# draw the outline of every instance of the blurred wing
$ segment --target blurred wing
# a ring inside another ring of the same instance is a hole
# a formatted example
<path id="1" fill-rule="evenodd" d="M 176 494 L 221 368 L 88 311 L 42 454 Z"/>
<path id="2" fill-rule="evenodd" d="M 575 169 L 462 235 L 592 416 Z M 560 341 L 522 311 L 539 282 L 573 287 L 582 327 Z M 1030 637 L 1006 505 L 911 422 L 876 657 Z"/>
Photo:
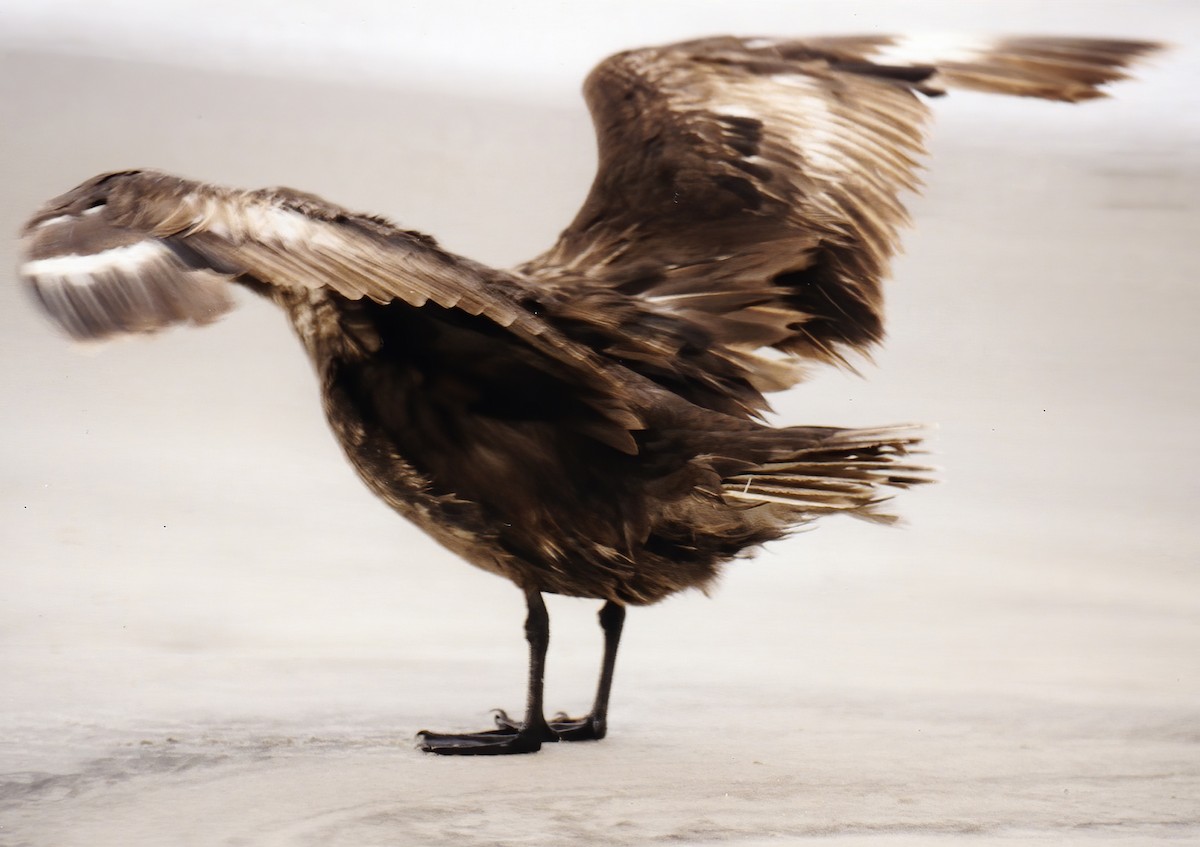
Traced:
<path id="1" fill-rule="evenodd" d="M 764 405 L 758 392 L 786 387 L 801 378 L 797 364 L 807 359 L 846 365 L 848 353 L 864 353 L 883 336 L 881 286 L 906 216 L 899 194 L 914 189 L 927 110 L 918 94 L 934 95 L 951 86 L 1069 101 L 1102 96 L 1096 86 L 1123 77 L 1122 68 L 1157 45 L 1141 42 L 1051 38 L 1016 38 L 982 41 L 867 36 L 800 40 L 714 38 L 618 54 L 596 67 L 584 87 L 598 137 L 599 167 L 582 210 L 552 248 L 520 269 L 562 295 L 557 316 L 587 326 L 660 381 L 690 381 L 689 366 L 720 381 L 699 402 L 720 405 L 719 391 L 745 410 Z M 791 356 L 762 356 L 767 347 Z"/>
<path id="2" fill-rule="evenodd" d="M 52 317 L 76 338 L 101 338 L 116 334 L 154 331 L 176 323 L 209 323 L 232 306 L 226 282 L 242 276 L 279 288 L 298 290 L 328 288 L 351 300 L 367 297 L 381 304 L 401 300 L 417 308 L 429 303 L 488 317 L 498 324 L 535 337 L 546 328 L 506 295 L 515 292 L 515 283 L 503 275 L 443 251 L 427 236 L 399 229 L 381 219 L 353 213 L 308 194 L 282 188 L 253 191 L 232 190 L 150 171 L 133 171 L 99 176 L 48 203 L 23 229 L 25 260 L 19 271 Z"/>
<path id="3" fill-rule="evenodd" d="M 629 431 L 643 426 L 605 363 L 590 349 L 563 336 L 524 306 L 531 296 L 514 277 L 445 252 L 429 237 L 397 228 L 382 219 L 353 213 L 313 196 L 288 189 L 237 191 L 144 170 L 101 175 L 50 202 L 23 227 L 25 257 L 19 271 L 49 315 L 76 339 L 101 339 L 121 334 L 153 332 L 174 324 L 205 324 L 232 308 L 230 281 L 237 280 L 282 293 L 326 290 L 354 302 L 366 298 L 381 304 L 406 304 L 417 309 L 429 304 L 482 317 L 507 330 L 494 342 L 530 348 L 537 366 L 575 386 L 581 398 L 607 421 L 604 438 L 630 453 L 636 449 Z"/>

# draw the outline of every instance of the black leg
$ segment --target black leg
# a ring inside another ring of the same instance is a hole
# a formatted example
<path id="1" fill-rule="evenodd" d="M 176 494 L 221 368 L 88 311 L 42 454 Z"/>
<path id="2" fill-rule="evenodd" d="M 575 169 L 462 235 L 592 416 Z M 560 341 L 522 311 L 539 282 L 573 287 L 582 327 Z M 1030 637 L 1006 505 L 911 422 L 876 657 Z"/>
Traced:
<path id="1" fill-rule="evenodd" d="M 512 723 L 503 711 L 498 711 L 496 718 L 497 728 L 489 731 L 461 734 L 445 734 L 422 731 L 418 734 L 420 750 L 445 755 L 498 755 L 536 752 L 544 741 L 557 741 L 558 737 L 545 720 L 543 709 L 543 689 L 545 661 L 549 640 L 549 617 L 540 592 L 531 589 L 526 591 L 528 614 L 525 625 L 525 631 L 530 651 L 529 677 L 525 721 L 521 724 Z"/>
<path id="2" fill-rule="evenodd" d="M 556 715 L 550 723 L 550 727 L 562 741 L 597 740 L 605 737 L 607 730 L 607 711 L 617 652 L 625 618 L 625 606 L 608 600 L 600 612 L 599 616 L 605 642 L 603 662 L 596 697 L 590 714 L 582 718 L 573 719 L 562 713 Z"/>

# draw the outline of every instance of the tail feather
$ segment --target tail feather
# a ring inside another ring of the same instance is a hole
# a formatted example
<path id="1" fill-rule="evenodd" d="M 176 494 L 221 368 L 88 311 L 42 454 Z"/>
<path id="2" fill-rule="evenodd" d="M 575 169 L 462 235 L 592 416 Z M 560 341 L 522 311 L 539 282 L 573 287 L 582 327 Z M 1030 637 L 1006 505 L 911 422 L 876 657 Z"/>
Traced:
<path id="1" fill-rule="evenodd" d="M 845 513 L 859 518 L 886 523 L 895 523 L 896 517 L 880 510 L 878 506 L 890 499 L 887 488 L 903 489 L 931 481 L 932 468 L 910 462 L 909 457 L 920 453 L 921 436 L 915 427 L 868 429 L 816 429 L 796 427 L 776 431 L 781 442 L 790 443 L 767 461 L 744 469 L 722 480 L 722 494 L 726 501 L 739 502 L 748 508 L 764 507 L 779 524 L 795 525 L 826 514 Z"/>

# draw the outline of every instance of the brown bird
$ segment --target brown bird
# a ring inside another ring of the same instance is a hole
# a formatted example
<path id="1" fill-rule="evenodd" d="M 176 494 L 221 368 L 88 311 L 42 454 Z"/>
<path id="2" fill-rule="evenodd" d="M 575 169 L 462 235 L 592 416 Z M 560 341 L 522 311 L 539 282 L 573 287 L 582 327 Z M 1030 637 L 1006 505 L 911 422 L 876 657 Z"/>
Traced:
<path id="1" fill-rule="evenodd" d="M 602 738 L 625 606 L 653 603 L 676 591 L 708 585 L 725 562 L 822 515 L 841 513 L 884 522 L 885 489 L 912 486 L 927 478 L 908 458 L 920 439 L 911 429 L 772 428 L 761 422 L 766 393 L 791 387 L 814 362 L 844 365 L 882 339 L 881 288 L 905 213 L 899 195 L 915 189 L 927 98 L 956 87 L 1066 101 L 1091 99 L 1155 44 L 1134 41 L 1021 37 L 971 41 L 865 36 L 796 40 L 713 38 L 616 54 L 594 69 L 584 87 L 598 135 L 599 172 L 580 212 L 550 250 L 514 270 L 497 270 L 447 252 L 427 236 L 290 189 L 232 190 L 151 171 L 127 171 L 97 176 L 49 203 L 25 225 L 22 276 L 48 314 L 75 338 L 96 339 L 214 321 L 232 306 L 230 283 L 247 287 L 283 308 L 316 369 L 326 415 L 352 466 L 379 497 L 468 562 L 512 580 L 526 595 L 530 660 L 527 711 L 519 723 L 499 712 L 495 729 L 467 734 L 420 733 L 421 748 L 446 755 L 535 752 L 543 742 Z M 541 683 L 549 634 L 545 592 L 603 600 L 604 660 L 593 709 L 583 718 L 544 718 Z"/>

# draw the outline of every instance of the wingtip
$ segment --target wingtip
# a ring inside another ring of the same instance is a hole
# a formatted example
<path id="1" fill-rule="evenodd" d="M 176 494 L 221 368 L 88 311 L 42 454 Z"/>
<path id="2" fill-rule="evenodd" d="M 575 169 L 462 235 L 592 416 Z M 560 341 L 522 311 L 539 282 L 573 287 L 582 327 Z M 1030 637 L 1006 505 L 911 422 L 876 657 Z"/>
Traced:
<path id="1" fill-rule="evenodd" d="M 1077 103 L 1109 97 L 1108 86 L 1131 77 L 1133 67 L 1147 56 L 1164 49 L 1164 44 L 1154 41 L 1096 37 L 1026 36 L 1008 36 L 981 43 L 966 54 L 940 63 L 937 81 L 952 87 L 1071 103 Z"/>

